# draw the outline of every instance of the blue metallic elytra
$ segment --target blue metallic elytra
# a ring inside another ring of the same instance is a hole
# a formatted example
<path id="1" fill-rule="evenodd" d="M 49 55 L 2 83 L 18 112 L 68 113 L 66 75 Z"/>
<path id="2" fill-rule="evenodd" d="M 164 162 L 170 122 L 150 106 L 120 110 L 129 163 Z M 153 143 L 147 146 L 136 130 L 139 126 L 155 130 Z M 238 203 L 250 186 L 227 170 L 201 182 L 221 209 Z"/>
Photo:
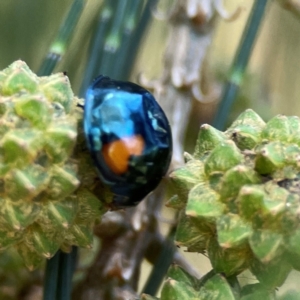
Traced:
<path id="1" fill-rule="evenodd" d="M 102 182 L 108 186 L 113 194 L 112 207 L 123 207 L 136 205 L 148 194 L 155 189 L 168 169 L 171 160 L 172 150 L 172 141 L 171 130 L 167 119 L 163 111 L 154 98 L 147 90 L 133 83 L 113 80 L 107 77 L 98 76 L 87 90 L 84 108 L 84 130 L 88 146 Z"/>

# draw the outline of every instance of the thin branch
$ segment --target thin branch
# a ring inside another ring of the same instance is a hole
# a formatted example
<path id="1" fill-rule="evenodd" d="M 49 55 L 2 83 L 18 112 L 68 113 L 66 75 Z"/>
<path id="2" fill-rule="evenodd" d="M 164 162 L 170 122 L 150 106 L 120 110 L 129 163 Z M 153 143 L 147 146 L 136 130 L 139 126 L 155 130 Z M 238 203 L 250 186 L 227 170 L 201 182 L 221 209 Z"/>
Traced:
<path id="1" fill-rule="evenodd" d="M 69 12 L 65 20 L 60 28 L 57 36 L 51 45 L 49 51 L 40 68 L 38 72 L 37 71 L 38 76 L 50 75 L 61 58 L 65 53 L 68 43 L 71 38 L 83 10 L 85 2 L 84 0 L 74 0 Z"/>
<path id="2" fill-rule="evenodd" d="M 51 259 L 47 260 L 44 283 L 44 291 L 43 300 L 51 300 L 55 299 L 55 297 L 57 289 L 58 269 L 60 256 L 60 251 L 58 251 Z"/>
<path id="3" fill-rule="evenodd" d="M 238 92 L 244 76 L 245 70 L 247 66 L 257 35 L 259 29 L 263 18 L 267 2 L 267 0 L 256 0 L 253 6 L 252 11 L 247 23 L 235 58 L 232 66 L 232 70 L 224 91 L 222 99 L 213 122 L 213 126 L 220 130 L 224 129 L 225 124 L 228 114 L 230 111 Z"/>

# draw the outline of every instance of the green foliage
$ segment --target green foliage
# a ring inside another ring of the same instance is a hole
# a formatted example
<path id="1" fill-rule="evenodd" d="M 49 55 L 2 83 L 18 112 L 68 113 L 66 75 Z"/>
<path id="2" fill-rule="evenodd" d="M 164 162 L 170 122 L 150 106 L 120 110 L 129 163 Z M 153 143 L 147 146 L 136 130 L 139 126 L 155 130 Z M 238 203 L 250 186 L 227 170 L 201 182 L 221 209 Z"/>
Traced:
<path id="1" fill-rule="evenodd" d="M 287 276 L 292 269 L 299 269 L 299 224 L 297 214 L 300 208 L 298 183 L 300 176 L 299 156 L 300 152 L 300 144 L 297 138 L 300 133 L 300 119 L 296 117 L 276 116 L 266 123 L 252 110 L 245 110 L 225 132 L 221 132 L 206 124 L 201 127 L 193 158 L 189 155 L 189 159 L 184 167 L 174 171 L 171 175 L 178 197 L 176 201 L 172 200 L 168 202 L 168 206 L 181 210 L 181 215 L 175 238 L 178 244 L 186 247 L 188 251 L 208 254 L 214 271 L 230 276 L 235 276 L 249 268 L 259 281 L 261 286 L 270 291 L 283 284 Z M 258 290 L 252 293 L 250 287 L 243 289 L 242 299 L 251 299 L 255 296 L 269 294 L 266 290 Z M 166 284 L 169 291 L 176 284 L 170 279 Z"/>
<path id="2" fill-rule="evenodd" d="M 200 299 L 219 300 L 225 299 L 231 300 L 235 300 L 237 291 L 234 283 L 226 279 L 223 275 L 216 273 L 212 271 L 207 274 L 200 279 L 197 279 L 189 274 L 181 268 L 176 265 L 172 265 L 169 270 L 167 274 L 167 279 L 164 284 L 161 294 L 161 300 L 191 300 L 189 299 L 196 300 Z"/>
<path id="3" fill-rule="evenodd" d="M 67 77 L 61 73 L 55 74 L 48 77 L 37 77 L 23 61 L 17 61 L 1 72 L 0 92 L 1 100 L 1 127 L 0 154 L 1 184 L 0 199 L 1 203 L 0 218 L 1 231 L 0 236 L 0 246 L 1 250 L 12 247 L 16 248 L 27 266 L 32 270 L 36 267 L 46 258 L 52 257 L 60 248 L 66 251 L 73 245 L 89 247 L 93 240 L 92 229 L 95 220 L 100 217 L 103 212 L 101 203 L 86 184 L 81 183 L 78 171 L 85 158 L 73 158 L 78 135 L 77 127 L 81 120 L 76 107 L 77 100 L 74 96 Z"/>

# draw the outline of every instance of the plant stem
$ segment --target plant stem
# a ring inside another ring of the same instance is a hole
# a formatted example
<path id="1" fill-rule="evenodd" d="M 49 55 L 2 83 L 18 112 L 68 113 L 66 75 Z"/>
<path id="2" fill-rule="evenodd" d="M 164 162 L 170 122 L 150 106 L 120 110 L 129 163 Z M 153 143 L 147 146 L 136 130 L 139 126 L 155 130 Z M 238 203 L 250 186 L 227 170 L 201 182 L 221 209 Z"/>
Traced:
<path id="1" fill-rule="evenodd" d="M 160 286 L 164 279 L 165 275 L 174 259 L 174 255 L 176 251 L 176 247 L 174 244 L 174 238 L 176 230 L 176 226 L 173 226 L 169 234 L 164 243 L 162 251 L 160 253 L 159 257 L 155 263 L 146 283 L 142 293 L 148 294 L 154 296 L 157 292 Z"/>
<path id="2" fill-rule="evenodd" d="M 131 71 L 141 39 L 151 16 L 151 8 L 158 0 L 139 1 L 133 0 L 119 1 L 121 0 L 105 0 L 100 15 L 97 28 L 91 43 L 89 59 L 80 92 L 80 96 L 84 96 L 86 90 L 92 79 L 99 74 L 103 74 L 119 80 L 127 80 Z"/>
<path id="3" fill-rule="evenodd" d="M 58 34 L 54 41 L 51 45 L 49 51 L 40 68 L 37 73 L 39 76 L 43 76 L 48 75 L 52 73 L 56 65 L 66 51 L 67 45 L 73 34 L 79 18 L 83 10 L 84 6 L 84 0 L 74 0 L 72 5 L 67 16 L 59 30 Z"/>
<path id="4" fill-rule="evenodd" d="M 128 9 L 125 16 L 124 21 L 122 32 L 122 44 L 116 56 L 116 63 L 117 69 L 116 67 L 114 77 L 120 80 L 128 80 L 129 74 L 125 71 L 132 68 L 133 61 L 128 59 L 132 42 L 138 50 L 138 42 L 137 44 L 134 35 L 136 30 L 139 25 L 140 18 L 143 10 L 142 11 L 143 5 L 143 1 L 138 1 L 132 0 L 129 4 Z"/>
<path id="5" fill-rule="evenodd" d="M 76 262 L 77 256 L 77 247 L 72 246 L 72 252 L 68 253 L 65 253 L 61 252 L 60 254 L 59 265 L 59 270 L 58 279 L 57 292 L 55 300 L 70 300 L 71 298 L 72 282 L 72 276 L 75 269 Z"/>
<path id="6" fill-rule="evenodd" d="M 83 97 L 85 96 L 85 92 L 93 78 L 100 74 L 96 74 L 98 67 L 97 67 L 100 63 L 101 58 L 103 54 L 103 44 L 111 23 L 113 15 L 113 6 L 114 2 L 110 0 L 105 0 L 103 6 L 101 7 L 101 11 L 99 17 L 97 27 L 93 36 L 90 47 L 89 56 L 85 73 L 82 83 L 80 91 L 80 96 Z"/>
<path id="7" fill-rule="evenodd" d="M 47 261 L 45 275 L 43 300 L 65 299 L 64 300 L 70 299 L 72 274 L 74 270 L 70 269 L 69 265 L 74 265 L 73 258 L 75 252 L 73 249 L 72 253 L 68 254 L 63 253 L 59 250 L 51 259 Z M 38 72 L 38 76 L 43 76 L 50 75 L 63 54 L 65 53 L 66 47 L 73 33 L 84 6 L 84 0 L 74 0 L 74 1 L 67 16 L 60 29 L 56 38 L 50 47 L 48 54 L 44 60 Z M 62 295 L 65 298 L 57 298 Z"/>
<path id="8" fill-rule="evenodd" d="M 103 56 L 102 54 L 100 69 L 99 71 L 101 74 L 110 76 L 114 79 L 115 71 L 118 67 L 115 63 L 116 55 L 117 51 L 120 49 L 122 38 L 122 30 L 124 22 L 124 18 L 128 7 L 128 0 L 123 0 L 121 1 L 117 1 L 116 8 L 114 12 L 114 19 L 112 23 L 111 28 L 108 34 L 105 38 Z"/>
<path id="9" fill-rule="evenodd" d="M 138 25 L 130 42 L 129 45 L 127 52 L 126 61 L 127 62 L 122 68 L 122 79 L 124 78 L 128 78 L 130 74 L 135 59 L 142 39 L 145 35 L 145 32 L 150 21 L 152 16 L 151 11 L 158 1 L 159 0 L 148 0 L 146 3 L 138 24 Z"/>
<path id="10" fill-rule="evenodd" d="M 60 255 L 60 251 L 58 251 L 51 259 L 47 260 L 45 273 L 44 286 L 44 291 L 43 300 L 51 300 L 55 299 L 57 287 L 58 270 Z"/>
<path id="11" fill-rule="evenodd" d="M 221 101 L 213 122 L 213 126 L 223 131 L 228 114 L 229 110 L 230 111 L 238 92 L 244 76 L 245 70 L 247 66 L 254 44 L 260 26 L 262 21 L 266 6 L 268 0 L 256 0 L 253 6 L 251 14 L 248 20 L 245 28 L 243 34 L 237 53 L 232 66 L 229 78 L 226 84 Z"/>

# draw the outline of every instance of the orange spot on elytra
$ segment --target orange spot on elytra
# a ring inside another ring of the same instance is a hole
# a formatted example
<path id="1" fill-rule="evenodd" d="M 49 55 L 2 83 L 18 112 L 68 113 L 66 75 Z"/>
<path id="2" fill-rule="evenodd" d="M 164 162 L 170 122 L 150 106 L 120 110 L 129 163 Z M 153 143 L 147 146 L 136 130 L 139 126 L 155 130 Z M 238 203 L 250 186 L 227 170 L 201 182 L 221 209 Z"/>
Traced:
<path id="1" fill-rule="evenodd" d="M 112 142 L 103 146 L 102 151 L 103 156 L 105 161 L 108 166 L 114 173 L 119 175 L 126 172 L 128 169 L 129 159 L 131 155 L 141 155 L 144 149 L 145 143 L 143 137 L 140 135 L 133 135 L 135 136 L 126 137 Z"/>

